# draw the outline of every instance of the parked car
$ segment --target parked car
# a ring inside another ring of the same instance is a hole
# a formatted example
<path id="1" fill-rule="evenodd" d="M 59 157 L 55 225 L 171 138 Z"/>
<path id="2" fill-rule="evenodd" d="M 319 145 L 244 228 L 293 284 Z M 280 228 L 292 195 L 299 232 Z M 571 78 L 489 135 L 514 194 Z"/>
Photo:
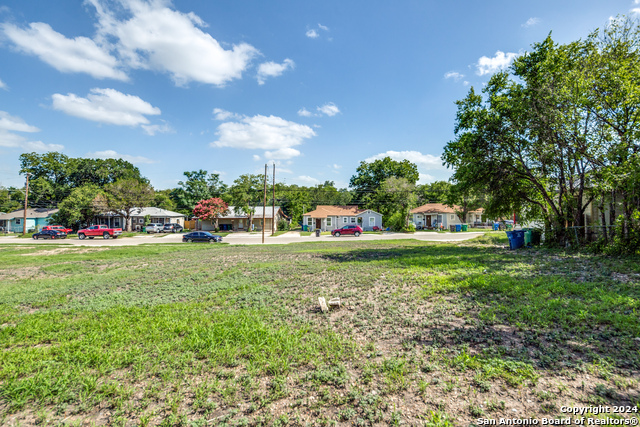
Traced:
<path id="1" fill-rule="evenodd" d="M 218 235 L 215 235 L 205 231 L 206 232 L 192 232 L 184 235 L 182 239 L 183 242 L 198 242 L 200 241 L 212 243 L 217 242 L 222 242 L 222 237 Z"/>
<path id="2" fill-rule="evenodd" d="M 109 239 L 111 237 L 115 239 L 116 238 L 123 233 L 121 228 L 110 228 L 106 225 L 94 225 L 84 229 L 78 230 L 78 238 L 81 240 L 88 236 L 90 240 L 97 236 L 101 236 L 105 239 Z"/>
<path id="3" fill-rule="evenodd" d="M 173 233 L 180 232 L 184 229 L 183 228 L 180 224 L 174 223 L 166 223 L 168 224 L 164 224 L 163 231 L 164 232 L 166 233 L 171 232 Z"/>
<path id="4" fill-rule="evenodd" d="M 63 239 L 67 238 L 67 233 L 63 232 L 64 231 L 52 230 L 43 230 L 38 233 L 34 233 L 32 236 L 33 239 L 37 240 L 41 238 L 44 239 Z"/>
<path id="5" fill-rule="evenodd" d="M 148 234 L 153 233 L 159 233 L 163 232 L 164 228 L 164 224 L 158 223 L 150 223 L 145 226 L 145 229 Z"/>
<path id="6" fill-rule="evenodd" d="M 359 237 L 362 233 L 363 231 L 361 227 L 357 225 L 347 225 L 339 229 L 335 229 L 331 232 L 332 236 L 338 237 L 341 235 L 354 235 L 355 237 Z"/>
<path id="7" fill-rule="evenodd" d="M 71 233 L 73 230 L 69 228 L 66 228 L 60 225 L 50 225 L 42 227 L 42 231 L 47 230 L 52 230 L 61 231 L 67 234 Z"/>

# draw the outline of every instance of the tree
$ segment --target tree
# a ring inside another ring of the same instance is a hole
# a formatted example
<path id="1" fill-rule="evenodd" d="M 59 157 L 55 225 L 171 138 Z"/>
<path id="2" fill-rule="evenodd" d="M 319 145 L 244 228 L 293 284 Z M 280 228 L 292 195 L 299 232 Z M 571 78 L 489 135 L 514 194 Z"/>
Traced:
<path id="1" fill-rule="evenodd" d="M 191 214 L 196 204 L 201 200 L 208 199 L 214 197 L 221 197 L 227 191 L 227 187 L 220 179 L 219 174 L 210 174 L 205 170 L 201 169 L 197 171 L 185 171 L 184 176 L 188 179 L 178 182 L 179 188 L 174 189 L 171 193 L 171 197 L 176 203 L 179 211 L 186 214 Z"/>
<path id="2" fill-rule="evenodd" d="M 154 199 L 152 203 L 154 207 L 156 207 L 167 210 L 172 211 L 176 211 L 176 204 L 171 197 L 171 190 L 159 190 L 161 191 L 156 191 L 154 195 Z"/>
<path id="3" fill-rule="evenodd" d="M 94 217 L 99 214 L 107 210 L 107 201 L 105 193 L 95 184 L 89 184 L 84 186 L 73 189 L 68 197 L 58 205 L 59 211 L 51 216 L 54 222 L 77 230 L 91 224 Z"/>
<path id="4" fill-rule="evenodd" d="M 125 220 L 126 230 L 131 232 L 131 215 L 139 208 L 148 206 L 153 202 L 154 193 L 153 189 L 149 184 L 143 183 L 135 179 L 123 179 L 113 183 L 109 184 L 105 186 L 105 191 L 107 195 L 108 208 L 121 215 Z"/>
<path id="5" fill-rule="evenodd" d="M 385 179 L 375 195 L 375 200 L 383 208 L 378 212 L 383 213 L 384 223 L 391 223 L 392 227 L 398 231 L 406 229 L 411 209 L 416 206 L 417 198 L 415 191 L 415 184 L 411 183 L 405 178 L 390 177 Z"/>
<path id="6" fill-rule="evenodd" d="M 193 215 L 197 217 L 202 220 L 215 220 L 214 227 L 217 228 L 218 226 L 218 218 L 223 215 L 228 211 L 228 204 L 220 198 L 209 198 L 211 199 L 203 200 L 199 201 L 194 208 Z"/>
<path id="7" fill-rule="evenodd" d="M 431 203 L 446 203 L 447 195 L 452 184 L 446 181 L 434 181 L 436 182 L 424 184 L 417 187 L 418 199 L 418 203 L 422 204 Z"/>
<path id="8" fill-rule="evenodd" d="M 131 179 L 148 184 L 148 179 L 141 176 L 139 169 L 123 159 L 99 159 L 71 158 L 63 154 L 55 152 L 49 152 L 44 154 L 30 153 L 25 153 L 20 156 L 21 173 L 31 173 L 31 181 L 35 183 L 35 194 L 42 198 L 41 203 L 62 200 L 69 195 L 72 189 L 89 184 L 93 184 L 101 187 L 121 179 Z"/>
<path id="9" fill-rule="evenodd" d="M 229 194 L 231 201 L 230 205 L 234 206 L 236 210 L 245 213 L 248 217 L 248 223 L 250 226 L 255 210 L 255 206 L 261 202 L 263 198 L 263 185 L 264 175 L 244 174 L 235 180 L 232 187 L 229 190 Z"/>
<path id="10" fill-rule="evenodd" d="M 474 211 L 483 206 L 484 200 L 483 196 L 479 196 L 477 191 L 471 191 L 466 189 L 460 185 L 451 185 L 448 192 L 444 196 L 444 203 L 453 208 L 456 214 L 464 224 L 467 222 L 467 216 L 470 211 Z"/>
<path id="11" fill-rule="evenodd" d="M 456 139 L 447 144 L 443 157 L 446 164 L 456 170 L 452 179 L 456 182 L 456 191 L 466 194 L 476 192 L 488 194 L 487 213 L 493 216 L 503 216 L 512 212 L 519 212 L 523 218 L 542 218 L 557 241 L 565 242 L 567 225 L 584 226 L 584 211 L 592 198 L 588 193 L 593 166 L 588 160 L 590 150 L 606 137 L 592 116 L 579 107 L 589 86 L 582 75 L 586 52 L 581 42 L 558 46 L 548 37 L 544 42 L 534 45 L 533 51 L 517 58 L 511 68 L 512 78 L 508 72 L 494 74 L 484 90 L 486 101 L 472 89 L 465 99 L 457 102 Z"/>
<path id="12" fill-rule="evenodd" d="M 24 201 L 24 193 L 20 190 L 13 187 L 6 188 L 4 187 L 0 187 L 0 212 L 11 212 L 18 209 L 23 206 L 20 202 L 20 200 Z"/>
<path id="13" fill-rule="evenodd" d="M 355 175 L 351 177 L 349 186 L 354 189 L 356 200 L 370 208 L 376 211 L 380 211 L 381 207 L 379 198 L 374 203 L 373 196 L 387 178 L 393 177 L 400 178 L 405 178 L 410 184 L 415 185 L 419 178 L 417 166 L 407 160 L 398 161 L 392 160 L 389 156 L 369 163 L 362 161 L 358 167 Z"/>

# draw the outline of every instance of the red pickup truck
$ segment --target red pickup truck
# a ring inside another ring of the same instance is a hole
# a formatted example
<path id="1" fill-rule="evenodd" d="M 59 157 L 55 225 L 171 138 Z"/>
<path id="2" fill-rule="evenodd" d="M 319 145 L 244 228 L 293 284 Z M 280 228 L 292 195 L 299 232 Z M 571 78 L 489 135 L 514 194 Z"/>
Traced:
<path id="1" fill-rule="evenodd" d="M 97 236 L 101 236 L 105 239 L 109 239 L 111 237 L 115 239 L 116 238 L 123 233 L 121 228 L 110 228 L 106 225 L 94 225 L 84 229 L 78 230 L 78 239 L 85 239 L 85 237 L 92 239 Z"/>
<path id="2" fill-rule="evenodd" d="M 73 230 L 69 228 L 66 228 L 60 225 L 50 225 L 42 227 L 43 232 L 45 230 L 51 230 L 60 231 L 68 234 L 72 232 Z"/>

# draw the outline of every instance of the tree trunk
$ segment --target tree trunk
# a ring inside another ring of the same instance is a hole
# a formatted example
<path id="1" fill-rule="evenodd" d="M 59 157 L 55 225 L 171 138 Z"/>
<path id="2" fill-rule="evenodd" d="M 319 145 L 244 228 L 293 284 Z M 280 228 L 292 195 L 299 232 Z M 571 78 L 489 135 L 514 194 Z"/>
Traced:
<path id="1" fill-rule="evenodd" d="M 616 233 L 615 225 L 616 221 L 615 199 L 615 192 L 613 189 L 611 192 L 611 198 L 609 204 L 610 213 L 609 218 L 611 227 L 610 234 L 612 241 Z"/>
<path id="2" fill-rule="evenodd" d="M 604 208 L 604 194 L 603 194 L 600 199 L 600 204 L 599 202 L 598 209 L 600 210 L 602 229 L 605 245 L 608 245 L 608 240 L 606 222 L 606 218 Z"/>

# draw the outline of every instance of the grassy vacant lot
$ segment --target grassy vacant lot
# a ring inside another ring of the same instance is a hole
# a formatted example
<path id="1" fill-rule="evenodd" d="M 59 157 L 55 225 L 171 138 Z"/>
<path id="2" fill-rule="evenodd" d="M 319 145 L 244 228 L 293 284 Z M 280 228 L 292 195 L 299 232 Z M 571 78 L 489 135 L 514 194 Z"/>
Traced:
<path id="1" fill-rule="evenodd" d="M 175 245 L 99 248 L 67 247 L 63 245 L 0 246 L 0 425 L 214 425 L 219 426 L 374 425 L 467 426 L 478 418 L 563 417 L 561 406 L 624 405 L 637 408 L 640 401 L 640 264 L 637 259 L 619 259 L 536 250 L 507 251 L 502 237 L 488 235 L 462 244 L 435 244 L 413 241 L 346 241 L 278 246 Z M 318 308 L 318 296 L 342 298 L 343 308 L 324 314 Z"/>

